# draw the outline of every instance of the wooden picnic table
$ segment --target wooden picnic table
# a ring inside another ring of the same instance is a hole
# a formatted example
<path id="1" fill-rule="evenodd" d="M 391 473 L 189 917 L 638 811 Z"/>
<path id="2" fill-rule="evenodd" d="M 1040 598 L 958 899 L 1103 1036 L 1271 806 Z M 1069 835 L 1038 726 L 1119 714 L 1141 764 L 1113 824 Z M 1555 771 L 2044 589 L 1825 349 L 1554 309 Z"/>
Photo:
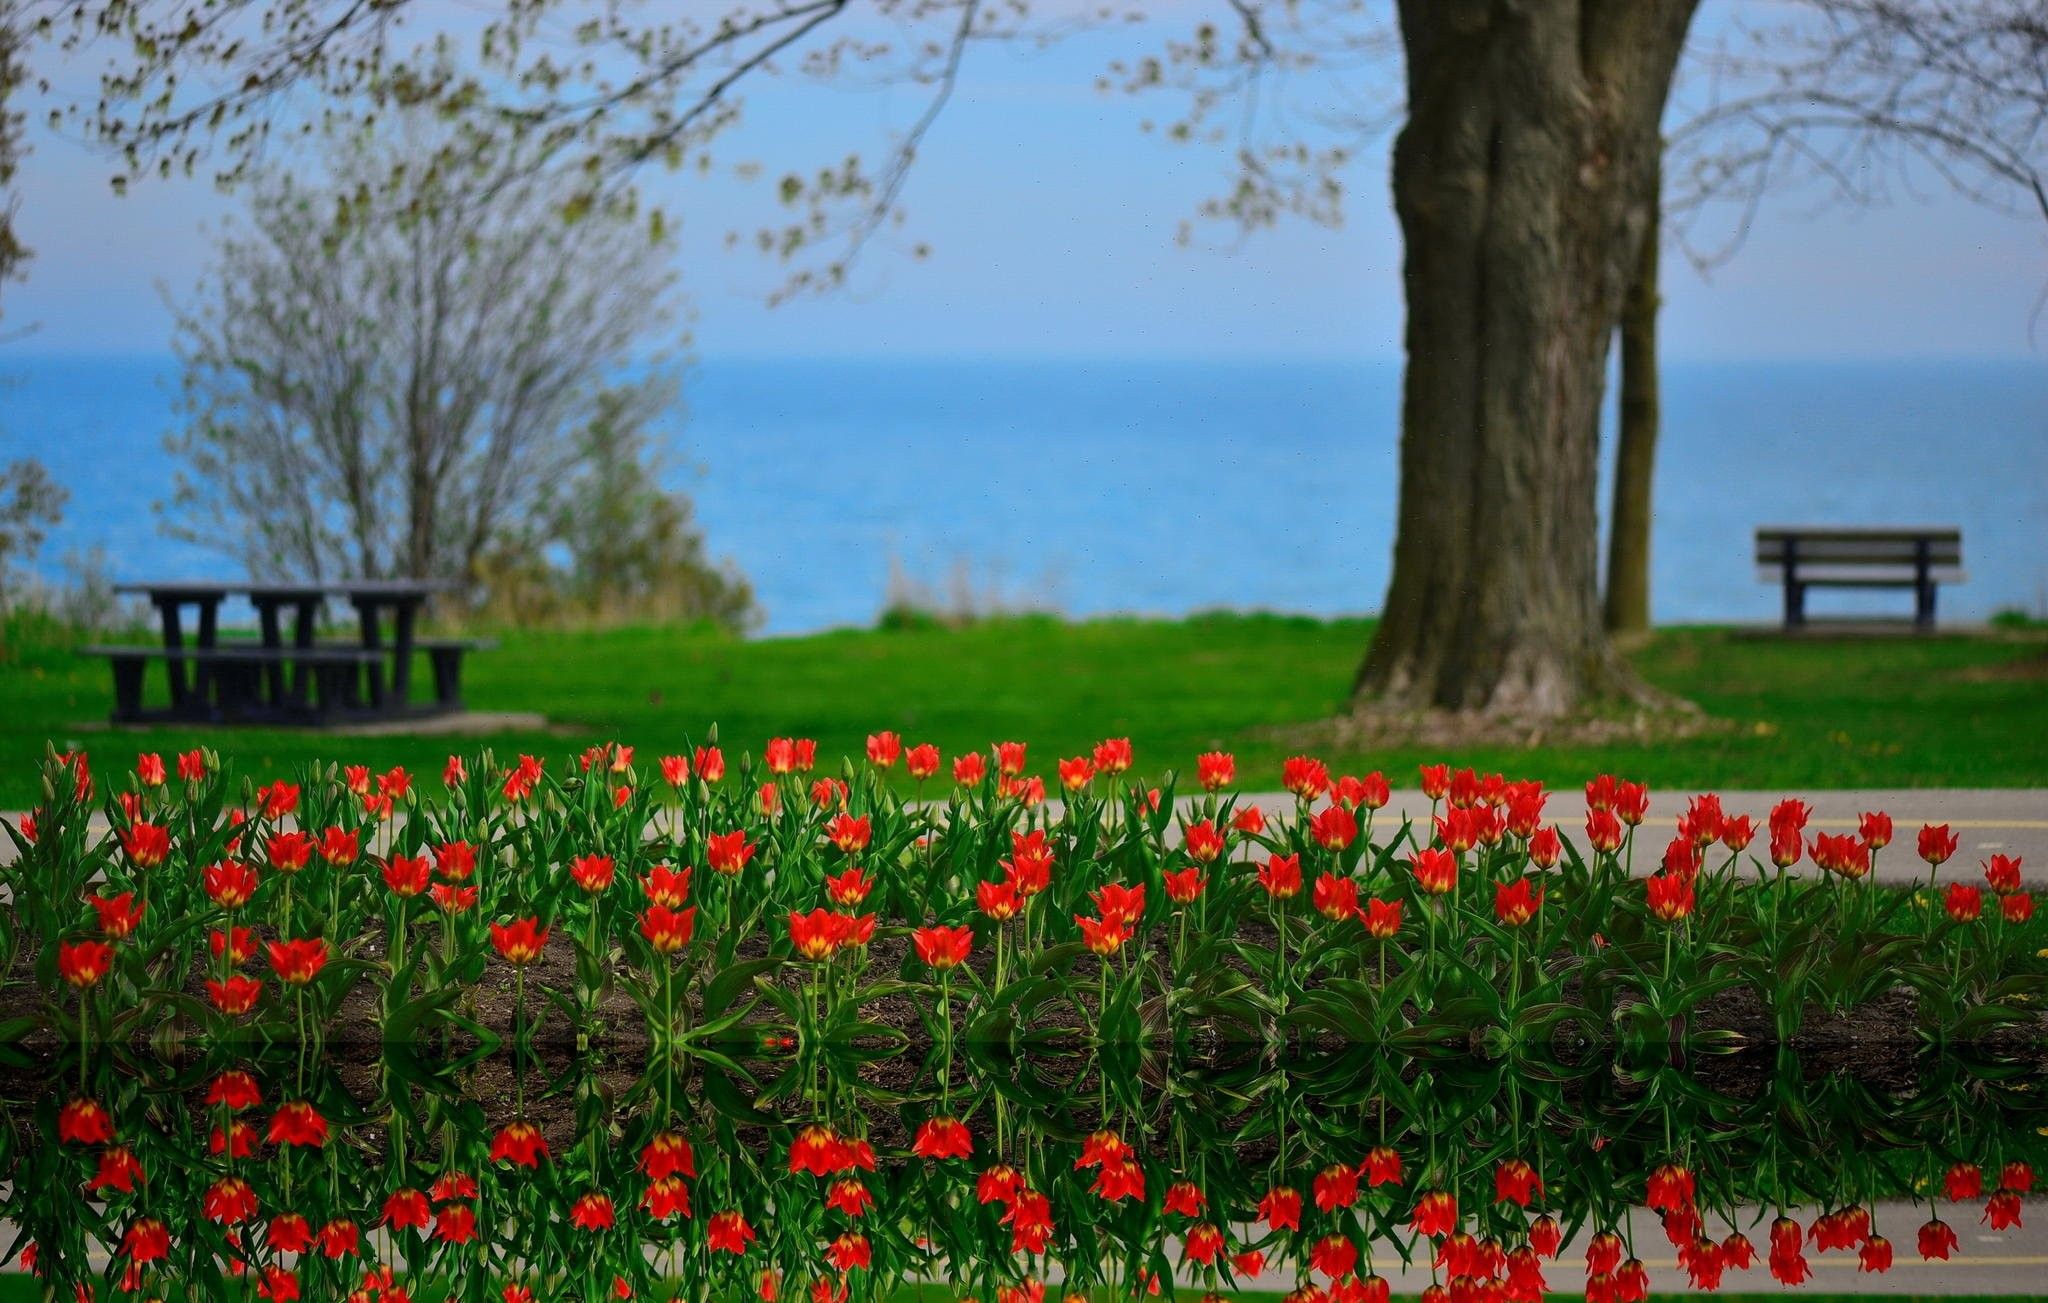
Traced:
<path id="1" fill-rule="evenodd" d="M 441 640 L 425 643 L 417 637 L 418 615 L 431 596 L 457 588 L 453 581 L 400 579 L 256 582 L 150 581 L 117 584 L 116 593 L 143 596 L 157 611 L 162 633 L 161 649 L 88 648 L 84 651 L 116 660 L 116 718 L 140 716 L 138 658 L 162 659 L 167 666 L 172 717 L 214 717 L 229 709 L 247 713 L 243 679 L 258 679 L 268 705 L 286 714 L 306 709 L 309 680 L 322 689 L 318 712 L 323 718 L 339 705 L 358 716 L 401 715 L 410 712 L 412 659 L 422 649 L 435 660 L 435 711 L 459 709 L 459 656 L 474 643 Z M 323 647 L 316 642 L 318 613 L 328 598 L 344 599 L 356 613 L 357 648 Z M 221 643 L 219 609 L 231 597 L 245 598 L 258 614 L 258 641 Z M 359 668 L 367 685 L 361 701 L 328 702 L 329 695 L 355 696 L 353 678 Z M 194 619 L 189 641 L 186 618 L 188 607 Z"/>

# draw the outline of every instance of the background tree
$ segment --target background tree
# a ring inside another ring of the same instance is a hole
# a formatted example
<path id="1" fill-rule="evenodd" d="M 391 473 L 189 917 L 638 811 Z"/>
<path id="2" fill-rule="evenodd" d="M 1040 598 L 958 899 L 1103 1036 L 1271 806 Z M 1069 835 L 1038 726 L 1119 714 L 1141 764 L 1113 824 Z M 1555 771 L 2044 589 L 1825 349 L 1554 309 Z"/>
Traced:
<path id="1" fill-rule="evenodd" d="M 60 523 L 69 492 L 54 481 L 41 461 L 25 458 L 13 460 L 0 470 L 0 611 L 11 610 L 23 596 L 24 587 L 33 585 L 32 565 L 50 529 Z"/>
<path id="2" fill-rule="evenodd" d="M 1404 232 L 1408 362 L 1402 396 L 1401 489 L 1392 581 L 1355 689 L 1360 704 L 1555 716 L 1594 698 L 1650 698 L 1607 637 L 1601 615 L 1595 489 L 1604 364 L 1656 210 L 1662 121 L 1697 0 L 1401 0 L 1390 7 L 1370 0 L 1217 0 L 1213 14 L 1188 20 L 1188 36 L 1126 64 L 1131 84 L 1198 88 L 1176 135 L 1198 140 L 1189 123 L 1234 117 L 1238 179 L 1218 210 L 1256 225 L 1289 210 L 1326 220 L 1342 210 L 1340 173 L 1369 127 L 1386 125 L 1385 97 L 1346 83 L 1302 116 L 1274 110 L 1310 74 L 1353 73 L 1398 50 L 1407 86 L 1393 158 L 1394 203 Z M 194 168 L 207 139 L 223 145 L 221 170 L 233 177 L 277 125 L 310 131 L 317 116 L 272 111 L 289 88 L 312 85 L 368 120 L 405 106 L 432 106 L 460 123 L 441 159 L 509 130 L 586 155 L 589 199 L 639 165 L 711 166 L 710 145 L 739 118 L 741 90 L 780 75 L 908 81 L 928 88 L 926 103 L 872 168 L 857 157 L 778 184 L 792 217 L 758 234 L 764 250 L 793 256 L 792 289 L 836 285 L 873 234 L 893 229 L 905 176 L 974 46 L 992 40 L 1049 39 L 1075 23 L 1143 16 L 1144 6 L 1112 6 L 1035 21 L 1029 0 L 744 0 L 690 14 L 542 0 L 448 27 L 407 0 L 364 6 L 344 0 L 42 0 L 57 17 L 49 29 L 73 45 L 120 36 L 98 103 L 79 106 L 77 118 L 122 150 L 127 175 Z M 1924 3 L 1892 5 L 1910 21 Z"/>
<path id="3" fill-rule="evenodd" d="M 2048 221 L 2048 11 L 2032 0 L 1806 0 L 1790 19 L 1743 29 L 1692 59 L 1699 104 L 1684 108 L 1669 145 L 1675 239 L 1703 272 L 1735 255 L 1770 193 L 1819 190 L 1827 203 L 1868 207 L 1923 190 L 1929 181 L 2012 216 Z M 1651 503 L 1660 413 L 1657 395 L 1658 237 L 1647 239 L 1621 326 L 1621 392 L 1604 614 L 1610 631 L 1633 634 L 1649 628 Z"/>
<path id="4" fill-rule="evenodd" d="M 17 92 L 27 77 L 23 51 L 26 43 L 19 0 L 0 0 L 0 296 L 4 296 L 7 283 L 16 278 L 29 253 L 18 237 L 14 223 L 20 204 L 14 183 L 23 150 L 22 124 L 24 115 L 17 105 Z"/>
<path id="5" fill-rule="evenodd" d="M 458 167 L 407 130 L 394 145 L 351 134 L 327 155 L 328 174 L 312 182 L 273 172 L 254 181 L 248 221 L 224 234 L 208 282 L 177 323 L 186 425 L 170 442 L 185 463 L 167 513 L 184 536 L 234 548 L 257 575 L 478 577 L 483 559 L 516 538 L 544 549 L 558 539 L 560 487 L 586 470 L 594 439 L 637 456 L 657 445 L 651 430 L 675 395 L 675 369 L 666 359 L 680 302 L 661 225 L 635 210 L 628 194 L 590 205 L 578 178 L 515 151 L 480 151 Z"/>

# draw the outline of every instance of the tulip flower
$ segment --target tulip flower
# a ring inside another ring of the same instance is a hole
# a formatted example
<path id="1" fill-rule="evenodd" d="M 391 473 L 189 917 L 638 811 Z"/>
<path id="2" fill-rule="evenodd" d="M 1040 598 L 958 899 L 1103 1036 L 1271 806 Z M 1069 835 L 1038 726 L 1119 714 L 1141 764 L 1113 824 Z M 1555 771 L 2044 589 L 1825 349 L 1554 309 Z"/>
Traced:
<path id="1" fill-rule="evenodd" d="M 303 1100 L 287 1102 L 274 1114 L 265 1137 L 267 1142 L 290 1146 L 319 1148 L 324 1146 L 329 1136 L 329 1124 L 311 1103 Z"/>
<path id="2" fill-rule="evenodd" d="M 1282 786 L 1304 802 L 1313 800 L 1329 790 L 1331 779 L 1327 768 L 1321 761 L 1305 756 L 1293 756 L 1283 762 Z"/>
<path id="3" fill-rule="evenodd" d="M 1512 1203 L 1526 1209 L 1534 1199 L 1543 1193 L 1544 1183 L 1531 1165 L 1523 1159 L 1511 1159 L 1498 1164 L 1495 1174 L 1496 1202 Z"/>
<path id="4" fill-rule="evenodd" d="M 1204 864 L 1212 863 L 1224 854 L 1226 847 L 1226 839 L 1209 820 L 1202 820 L 1184 827 L 1183 834 L 1183 846 L 1191 860 Z"/>
<path id="5" fill-rule="evenodd" d="M 1090 918 L 1075 914 L 1074 919 L 1081 932 L 1084 945 L 1095 954 L 1106 957 L 1119 951 L 1132 935 L 1122 921 Z"/>
<path id="6" fill-rule="evenodd" d="M 1134 763 L 1134 749 L 1130 738 L 1116 738 L 1102 740 L 1092 749 L 1091 758 L 1098 771 L 1111 774 L 1118 774 L 1128 771 Z"/>
<path id="7" fill-rule="evenodd" d="M 951 969 L 965 962 L 970 954 L 973 937 L 971 929 L 964 927 L 930 926 L 914 930 L 912 937 L 914 947 L 921 961 L 935 970 Z"/>
<path id="8" fill-rule="evenodd" d="M 2030 919 L 2034 909 L 2034 897 L 2029 893 L 2015 893 L 2003 896 L 2000 900 L 2001 914 L 2008 924 L 2022 924 Z"/>
<path id="9" fill-rule="evenodd" d="M 395 853 L 386 859 L 382 872 L 382 879 L 388 890 L 401 899 L 412 899 L 425 893 L 431 884 L 431 863 L 425 856 L 413 857 Z"/>
<path id="10" fill-rule="evenodd" d="M 61 942 L 58 947 L 57 970 L 62 980 L 82 991 L 95 985 L 105 976 L 111 965 L 114 949 L 108 942 L 87 940 L 76 942 Z"/>
<path id="11" fill-rule="evenodd" d="M 523 1119 L 505 1125 L 494 1136 L 489 1152 L 490 1161 L 494 1163 L 509 1162 L 517 1166 L 533 1168 L 550 1153 L 548 1144 L 538 1128 Z"/>
<path id="12" fill-rule="evenodd" d="M 661 904 L 652 904 L 640 915 L 640 932 L 656 952 L 665 955 L 674 954 L 689 944 L 692 938 L 696 909 L 692 906 L 677 911 Z"/>
<path id="13" fill-rule="evenodd" d="M 1515 927 L 1524 926 L 1535 917 L 1542 904 L 1543 892 L 1527 878 L 1517 878 L 1511 883 L 1496 883 L 1495 908 L 1498 920 L 1505 925 Z"/>
<path id="14" fill-rule="evenodd" d="M 867 848 L 871 835 L 871 822 L 868 816 L 854 816 L 841 811 L 825 826 L 825 834 L 828 841 L 843 853 L 851 854 Z"/>
<path id="15" fill-rule="evenodd" d="M 137 900 L 135 891 L 126 891 L 111 897 L 96 895 L 88 897 L 88 903 L 95 912 L 99 928 L 103 935 L 113 939 L 121 939 L 132 935 L 141 922 L 146 904 Z"/>
<path id="16" fill-rule="evenodd" d="M 573 882 L 583 890 L 593 895 L 601 893 L 610 887 L 615 877 L 615 862 L 613 856 L 593 854 L 576 857 L 571 861 L 569 873 Z"/>
<path id="17" fill-rule="evenodd" d="M 1928 1221 L 1918 1229 L 1918 1250 L 1924 1260 L 1949 1260 L 1951 1253 L 1959 1247 L 1958 1239 L 1953 1229 L 1946 1223 L 1937 1218 Z"/>
<path id="18" fill-rule="evenodd" d="M 1302 884 L 1299 855 L 1281 855 L 1276 853 L 1272 855 L 1258 869 L 1258 882 L 1272 899 L 1285 902 L 1299 894 Z"/>
<path id="19" fill-rule="evenodd" d="M 506 962 L 516 967 L 523 967 L 530 964 L 539 957 L 549 936 L 549 929 L 541 926 L 537 918 L 524 916 L 503 924 L 493 921 L 489 926 L 490 941 L 493 947 Z"/>
<path id="20" fill-rule="evenodd" d="M 1200 867 L 1190 866 L 1184 869 L 1163 871 L 1162 876 L 1166 893 L 1170 901 L 1176 904 L 1185 905 L 1193 902 L 1201 895 L 1206 885 L 1206 879 Z"/>
<path id="21" fill-rule="evenodd" d="M 325 965 L 329 956 L 328 945 L 324 939 L 308 938 L 267 943 L 266 948 L 271 964 L 281 981 L 294 985 L 304 985 L 311 982 Z"/>
<path id="22" fill-rule="evenodd" d="M 1444 1190 L 1430 1190 L 1420 1195 L 1411 1217 L 1411 1226 L 1418 1235 L 1433 1237 L 1443 1236 L 1455 1229 L 1458 1221 L 1458 1211 L 1455 1196 Z"/>
<path id="23" fill-rule="evenodd" d="M 709 835 L 706 841 L 706 860 L 713 871 L 729 876 L 738 875 L 752 858 L 758 848 L 748 843 L 744 829 Z"/>
<path id="24" fill-rule="evenodd" d="M 1943 906 L 1948 915 L 1957 922 L 1964 923 L 1976 921 L 1982 913 L 1982 890 L 1972 885 L 1961 883 L 1949 883 L 1944 893 Z"/>
<path id="25" fill-rule="evenodd" d="M 1214 751 L 1198 755 L 1196 764 L 1198 784 L 1207 791 L 1216 791 L 1233 783 L 1236 777 L 1236 763 L 1233 755 L 1226 752 Z"/>
<path id="26" fill-rule="evenodd" d="M 919 1157 L 936 1160 L 971 1158 L 973 1150 L 972 1136 L 963 1122 L 956 1118 L 944 1116 L 927 1120 L 918 1127 L 912 1146 L 912 1153 Z"/>
<path id="27" fill-rule="evenodd" d="M 170 837 L 167 829 L 147 822 L 136 822 L 121 831 L 120 839 L 124 852 L 135 867 L 145 869 L 156 867 L 165 862 L 170 853 Z"/>
<path id="28" fill-rule="evenodd" d="M 707 1222 L 706 1247 L 711 1251 L 741 1256 L 756 1238 L 756 1233 L 741 1212 L 728 1210 L 713 1214 Z"/>
<path id="29" fill-rule="evenodd" d="M 1417 851 L 1410 857 L 1410 866 L 1419 888 L 1427 894 L 1444 895 L 1452 892 L 1457 880 L 1458 868 L 1455 856 L 1446 849 L 1425 848 Z"/>
<path id="30" fill-rule="evenodd" d="M 1683 878 L 1659 872 L 1646 880 L 1647 902 L 1652 915 L 1665 922 L 1674 923 L 1688 916 L 1694 910 L 1695 896 L 1693 884 Z"/>
<path id="31" fill-rule="evenodd" d="M 1991 890 L 1996 894 L 2003 896 L 2019 891 L 2021 887 L 2022 857 L 1995 854 L 1983 863 L 1984 872 Z"/>
<path id="32" fill-rule="evenodd" d="M 1311 897 L 1313 907 L 1319 914 L 1334 921 L 1350 918 L 1359 912 L 1358 884 L 1355 880 L 1326 872 L 1320 875 L 1314 885 Z"/>
<path id="33" fill-rule="evenodd" d="M 1356 1168 L 1342 1163 L 1326 1167 L 1316 1175 L 1312 1184 L 1312 1199 L 1319 1212 L 1329 1213 L 1339 1209 L 1352 1207 L 1357 1202 L 1359 1174 Z"/>
<path id="34" fill-rule="evenodd" d="M 1311 819 L 1309 829 L 1312 839 L 1326 850 L 1342 851 L 1356 839 L 1359 829 L 1355 816 L 1341 805 L 1330 805 Z"/>

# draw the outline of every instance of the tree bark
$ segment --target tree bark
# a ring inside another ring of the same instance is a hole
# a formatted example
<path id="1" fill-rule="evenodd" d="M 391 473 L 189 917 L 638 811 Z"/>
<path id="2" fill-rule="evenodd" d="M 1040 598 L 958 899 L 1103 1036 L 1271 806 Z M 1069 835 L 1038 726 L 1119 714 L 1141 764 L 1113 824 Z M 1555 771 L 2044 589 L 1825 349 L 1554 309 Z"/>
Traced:
<path id="1" fill-rule="evenodd" d="M 1596 494 L 1598 431 L 1605 357 L 1650 219 L 1644 200 L 1660 146 L 1658 126 L 1695 0 L 1401 0 L 1400 18 L 1408 75 L 1408 116 L 1394 148 L 1393 192 L 1405 242 L 1406 339 L 1399 513 L 1392 578 L 1377 633 L 1354 683 L 1358 701 L 1402 709 L 1439 708 L 1541 719 L 1571 712 L 1590 698 L 1645 695 L 1600 623 Z"/>
<path id="2" fill-rule="evenodd" d="M 1650 197 L 1651 227 L 1642 240 L 1634 278 L 1624 303 L 1620 332 L 1621 357 L 1616 469 L 1610 518 L 1604 625 L 1611 635 L 1645 634 L 1650 628 L 1650 562 L 1654 460 L 1660 425 L 1657 331 L 1660 306 L 1659 229 L 1660 217 L 1656 186 Z"/>

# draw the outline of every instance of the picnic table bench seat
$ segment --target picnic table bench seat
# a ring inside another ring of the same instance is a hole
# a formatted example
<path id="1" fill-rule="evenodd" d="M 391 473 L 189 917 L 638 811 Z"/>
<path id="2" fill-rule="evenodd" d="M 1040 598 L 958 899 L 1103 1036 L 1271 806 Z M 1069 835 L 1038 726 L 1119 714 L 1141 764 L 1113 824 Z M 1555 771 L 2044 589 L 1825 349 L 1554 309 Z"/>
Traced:
<path id="1" fill-rule="evenodd" d="M 188 718 L 196 708 L 223 722 L 301 715 L 311 720 L 323 719 L 360 705 L 358 673 L 381 663 L 383 651 L 356 646 L 270 647 L 229 643 L 204 648 L 130 645 L 96 645 L 79 648 L 80 654 L 110 661 L 115 693 L 114 723 L 139 723 L 161 718 Z M 142 704 L 145 670 L 151 661 L 163 661 L 172 676 L 172 710 L 148 712 Z M 189 688 L 179 671 L 188 665 L 197 672 Z M 295 670 L 289 677 L 267 671 Z"/>
<path id="2" fill-rule="evenodd" d="M 1806 626 L 1805 597 L 1811 587 L 1876 588 L 1908 588 L 1915 591 L 1914 627 L 1925 631 L 1934 628 L 1937 585 L 1965 581 L 1961 555 L 1961 529 L 1949 526 L 1868 528 L 1824 526 L 1771 526 L 1756 530 L 1756 561 L 1759 579 L 1783 585 L 1785 628 L 1796 629 Z"/>

